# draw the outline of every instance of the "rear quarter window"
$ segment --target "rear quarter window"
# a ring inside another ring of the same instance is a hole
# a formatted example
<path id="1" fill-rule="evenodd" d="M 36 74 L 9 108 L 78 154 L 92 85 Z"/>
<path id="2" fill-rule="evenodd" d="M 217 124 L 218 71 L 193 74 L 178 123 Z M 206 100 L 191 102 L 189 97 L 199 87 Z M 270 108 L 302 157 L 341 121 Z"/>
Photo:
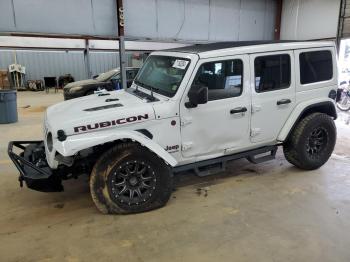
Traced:
<path id="1" fill-rule="evenodd" d="M 300 53 L 299 57 L 300 71 L 300 84 L 309 84 L 324 81 L 331 80 L 333 77 L 333 66 L 332 55 L 331 51 L 327 50 L 320 51 L 313 51 Z"/>

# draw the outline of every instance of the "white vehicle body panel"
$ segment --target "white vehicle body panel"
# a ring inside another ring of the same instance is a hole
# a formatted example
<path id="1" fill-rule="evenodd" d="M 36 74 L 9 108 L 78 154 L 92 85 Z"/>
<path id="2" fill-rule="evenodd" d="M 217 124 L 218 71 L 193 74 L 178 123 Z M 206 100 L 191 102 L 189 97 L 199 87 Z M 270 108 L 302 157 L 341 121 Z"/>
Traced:
<path id="1" fill-rule="evenodd" d="M 84 134 L 77 135 L 68 137 L 66 141 L 62 142 L 63 143 L 56 142 L 55 147 L 58 152 L 63 155 L 71 156 L 84 149 L 109 142 L 114 141 L 128 139 L 137 142 L 146 147 L 168 163 L 172 166 L 176 166 L 177 161 L 157 143 L 141 133 L 137 131 L 123 130 L 116 132 L 113 130 L 104 130 L 93 136 L 87 136 Z"/>
<path id="2" fill-rule="evenodd" d="M 214 155 L 219 156 L 231 153 L 235 150 L 245 148 L 249 145 L 250 98 L 249 79 L 249 59 L 248 55 L 238 55 L 236 56 L 228 56 L 219 60 L 217 58 L 201 59 L 195 70 L 195 73 L 202 64 L 215 61 L 235 60 L 237 59 L 243 61 L 243 88 L 243 92 L 240 96 L 229 98 L 210 101 L 195 108 L 186 108 L 185 104 L 188 100 L 187 96 L 183 96 L 180 105 L 180 112 L 182 125 L 181 128 L 181 136 L 183 147 L 187 146 L 187 150 L 182 149 L 182 154 L 184 158 L 194 158 Z M 249 111 L 242 113 L 230 114 L 230 110 L 240 107 L 245 107 Z M 196 74 L 192 74 L 192 76 L 187 87 L 187 93 L 190 88 Z"/>
<path id="3" fill-rule="evenodd" d="M 251 129 L 251 142 L 255 143 L 260 142 L 274 142 L 279 132 L 287 120 L 295 105 L 295 87 L 294 56 L 293 51 L 279 51 L 277 52 L 271 52 L 255 54 L 250 55 L 250 71 L 254 72 L 254 62 L 256 58 L 261 56 L 284 55 L 289 55 L 291 64 L 291 80 L 288 88 L 258 93 L 255 89 L 256 76 L 252 72 L 251 76 L 252 104 Z M 277 102 L 288 98 L 291 102 L 287 104 L 278 105 Z"/>
<path id="4" fill-rule="evenodd" d="M 321 102 L 335 102 L 328 97 L 329 92 L 337 87 L 337 75 L 335 47 L 333 42 L 295 42 L 293 43 L 265 44 L 222 49 L 197 53 L 170 51 L 163 51 L 153 52 L 152 55 L 170 56 L 189 59 L 190 63 L 176 94 L 172 97 L 168 97 L 152 92 L 158 101 L 150 102 L 128 92 L 137 88 L 145 93 L 151 94 L 150 90 L 137 86 L 134 82 L 129 91 L 114 91 L 105 96 L 100 96 L 96 94 L 63 102 L 50 107 L 46 112 L 44 127 L 46 156 L 50 167 L 56 169 L 59 164 L 55 157 L 57 152 L 64 157 L 72 157 L 89 148 L 118 140 L 128 140 L 135 141 L 147 148 L 173 167 L 244 151 L 264 146 L 277 144 L 284 141 L 303 110 L 310 105 Z M 198 69 L 204 62 L 230 60 L 240 58 L 243 62 L 243 91 L 241 96 L 211 101 L 193 108 L 186 108 L 185 104 L 188 100 L 188 94 Z M 265 56 L 273 54 L 289 54 L 291 63 L 291 82 L 289 88 L 262 93 L 256 93 L 255 88 L 254 59 L 258 56 Z M 304 50 L 324 50 L 331 50 L 334 64 L 333 73 L 333 80 L 307 85 L 300 85 L 299 62 L 299 54 Z M 121 104 L 121 106 L 93 111 L 84 110 L 103 106 L 111 104 Z M 239 107 L 246 107 L 248 112 L 237 114 L 230 114 L 230 110 Z M 49 131 L 53 136 L 53 149 L 49 151 L 46 137 Z M 63 130 L 67 136 L 63 142 L 58 140 L 57 134 L 58 130 Z M 290 99 L 291 103 L 279 107 L 276 102 L 282 99 Z M 146 130 L 151 133 L 152 137 L 148 137 L 138 130 Z M 119 99 L 108 103 L 106 99 Z M 256 134 L 252 131 L 260 131 Z M 140 118 L 136 116 L 145 116 Z"/>

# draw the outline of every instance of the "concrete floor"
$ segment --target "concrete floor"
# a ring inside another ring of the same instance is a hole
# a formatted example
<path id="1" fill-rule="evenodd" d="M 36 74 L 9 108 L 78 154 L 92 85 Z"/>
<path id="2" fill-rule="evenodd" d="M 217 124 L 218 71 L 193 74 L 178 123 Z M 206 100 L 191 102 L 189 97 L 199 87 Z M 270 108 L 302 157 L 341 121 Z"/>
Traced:
<path id="1" fill-rule="evenodd" d="M 226 173 L 201 179 L 187 173 L 176 177 L 176 190 L 167 206 L 161 209 L 141 214 L 122 216 L 101 215 L 91 202 L 87 181 L 84 177 L 65 183 L 65 193 L 41 193 L 18 187 L 16 170 L 6 155 L 7 141 L 19 139 L 41 139 L 41 123 L 45 107 L 62 99 L 62 94 L 26 93 L 19 93 L 19 123 L 0 126 L 0 261 L 203 261 L 350 261 L 350 130 L 345 123 L 349 118 L 344 114 L 337 120 L 338 138 L 336 149 L 329 162 L 319 170 L 308 172 L 298 170 L 285 161 L 280 148 L 276 160 L 258 165 L 253 165 L 242 159 L 231 163 Z M 29 104 L 30 108 L 21 108 Z"/>

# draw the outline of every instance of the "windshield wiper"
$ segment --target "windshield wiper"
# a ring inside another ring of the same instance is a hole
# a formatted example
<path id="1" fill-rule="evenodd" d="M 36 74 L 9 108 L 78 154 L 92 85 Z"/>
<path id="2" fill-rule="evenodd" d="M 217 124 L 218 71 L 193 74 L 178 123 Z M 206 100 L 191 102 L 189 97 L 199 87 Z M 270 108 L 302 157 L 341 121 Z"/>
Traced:
<path id="1" fill-rule="evenodd" d="M 150 90 L 151 91 L 151 95 L 153 102 L 155 99 L 153 94 L 153 90 L 159 91 L 158 90 L 160 89 L 150 86 L 152 85 L 148 85 L 139 81 L 140 80 L 134 80 L 135 84 L 137 85 L 136 90 L 137 92 L 138 90 L 138 86 L 140 86 Z"/>

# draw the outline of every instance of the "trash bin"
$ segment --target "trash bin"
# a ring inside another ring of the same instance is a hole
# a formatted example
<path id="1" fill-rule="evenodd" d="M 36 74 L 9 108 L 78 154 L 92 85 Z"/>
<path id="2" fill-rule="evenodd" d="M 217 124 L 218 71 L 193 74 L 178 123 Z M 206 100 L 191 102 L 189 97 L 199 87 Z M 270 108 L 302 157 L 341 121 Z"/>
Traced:
<path id="1" fill-rule="evenodd" d="M 16 90 L 0 90 L 0 124 L 4 124 L 17 122 L 18 120 L 17 107 L 17 94 Z"/>

